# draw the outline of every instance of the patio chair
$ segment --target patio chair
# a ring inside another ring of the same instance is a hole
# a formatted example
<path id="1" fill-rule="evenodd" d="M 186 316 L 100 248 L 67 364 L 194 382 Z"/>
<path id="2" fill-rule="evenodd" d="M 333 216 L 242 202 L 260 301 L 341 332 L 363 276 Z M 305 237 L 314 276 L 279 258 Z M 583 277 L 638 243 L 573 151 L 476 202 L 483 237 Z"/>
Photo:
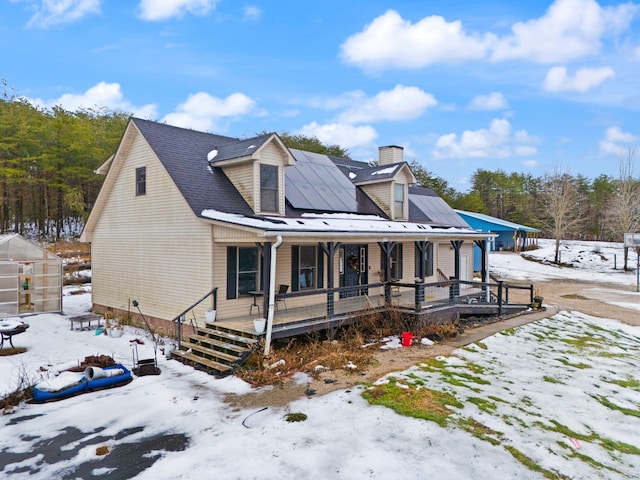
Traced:
<path id="1" fill-rule="evenodd" d="M 286 311 L 287 307 L 285 298 L 279 298 L 278 296 L 282 294 L 286 294 L 289 288 L 289 285 L 286 285 L 282 284 L 278 286 L 278 295 L 276 298 L 276 309 L 278 309 L 278 305 L 281 301 L 283 304 Z"/>

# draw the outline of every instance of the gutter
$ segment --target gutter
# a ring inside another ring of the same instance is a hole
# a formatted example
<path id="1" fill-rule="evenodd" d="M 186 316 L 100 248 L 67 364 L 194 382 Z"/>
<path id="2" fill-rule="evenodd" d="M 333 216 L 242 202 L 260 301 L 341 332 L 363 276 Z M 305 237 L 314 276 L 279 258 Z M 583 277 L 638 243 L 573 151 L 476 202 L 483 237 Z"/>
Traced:
<path id="1" fill-rule="evenodd" d="M 264 357 L 268 357 L 270 353 L 271 340 L 273 325 L 273 321 L 275 305 L 275 284 L 276 262 L 277 257 L 276 252 L 282 243 L 283 240 L 281 235 L 277 235 L 276 242 L 271 245 L 271 257 L 270 274 L 268 298 L 269 298 L 269 304 L 267 318 L 267 327 L 266 331 Z"/>

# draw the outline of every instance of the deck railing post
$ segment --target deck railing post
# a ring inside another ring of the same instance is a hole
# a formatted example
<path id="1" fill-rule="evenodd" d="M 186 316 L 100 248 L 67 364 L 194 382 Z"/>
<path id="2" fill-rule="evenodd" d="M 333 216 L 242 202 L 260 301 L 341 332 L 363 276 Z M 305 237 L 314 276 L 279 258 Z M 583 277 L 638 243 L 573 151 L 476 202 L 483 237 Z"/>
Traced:
<path id="1" fill-rule="evenodd" d="M 498 315 L 500 316 L 502 315 L 503 295 L 503 281 L 498 281 Z"/>
<path id="2" fill-rule="evenodd" d="M 425 290 L 424 283 L 419 280 L 415 280 L 416 285 L 415 286 L 415 308 L 416 312 L 420 311 L 425 298 Z"/>
<path id="3" fill-rule="evenodd" d="M 327 291 L 327 318 L 331 319 L 334 315 L 335 310 L 335 306 L 334 289 L 330 287 Z"/>
<path id="4" fill-rule="evenodd" d="M 181 335 L 182 323 L 183 323 L 185 319 L 185 315 L 183 314 L 178 317 L 177 326 L 177 334 L 178 348 L 180 348 L 181 344 Z"/>
<path id="5" fill-rule="evenodd" d="M 530 287 L 530 303 L 531 305 L 534 301 L 534 291 L 533 284 L 531 284 Z"/>
<path id="6" fill-rule="evenodd" d="M 391 282 L 386 282 L 384 286 L 384 291 L 385 303 L 386 305 L 390 305 L 391 301 Z"/>
<path id="7" fill-rule="evenodd" d="M 460 286 L 459 280 L 455 277 L 450 277 L 449 292 L 449 297 L 450 303 L 455 303 L 456 298 L 459 296 Z"/>

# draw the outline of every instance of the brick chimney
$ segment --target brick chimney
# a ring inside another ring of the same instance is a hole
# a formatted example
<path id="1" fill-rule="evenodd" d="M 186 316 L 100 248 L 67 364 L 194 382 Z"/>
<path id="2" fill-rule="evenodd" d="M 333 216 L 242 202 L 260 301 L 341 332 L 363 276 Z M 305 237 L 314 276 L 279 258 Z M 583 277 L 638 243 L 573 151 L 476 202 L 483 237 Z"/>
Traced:
<path id="1" fill-rule="evenodd" d="M 379 148 L 379 165 L 383 165 L 390 164 L 399 163 L 403 161 L 403 147 L 397 146 L 383 146 Z"/>

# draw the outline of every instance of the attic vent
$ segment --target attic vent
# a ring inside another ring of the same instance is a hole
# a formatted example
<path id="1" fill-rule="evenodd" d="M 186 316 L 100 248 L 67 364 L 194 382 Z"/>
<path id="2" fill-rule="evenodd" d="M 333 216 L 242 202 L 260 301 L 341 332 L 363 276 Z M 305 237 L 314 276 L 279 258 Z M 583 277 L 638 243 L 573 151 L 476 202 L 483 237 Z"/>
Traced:
<path id="1" fill-rule="evenodd" d="M 214 149 L 207 153 L 207 159 L 210 163 L 218 154 L 218 150 Z"/>

